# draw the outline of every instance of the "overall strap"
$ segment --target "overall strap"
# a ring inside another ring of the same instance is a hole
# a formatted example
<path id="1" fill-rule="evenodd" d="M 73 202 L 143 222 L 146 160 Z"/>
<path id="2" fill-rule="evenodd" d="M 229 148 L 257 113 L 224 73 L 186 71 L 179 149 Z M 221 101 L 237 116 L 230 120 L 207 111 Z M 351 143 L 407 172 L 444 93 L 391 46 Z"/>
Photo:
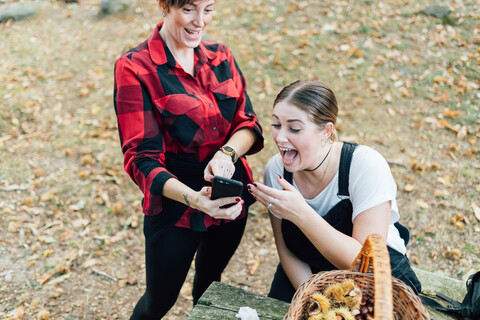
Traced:
<path id="1" fill-rule="evenodd" d="M 284 178 L 288 182 L 293 185 L 293 174 L 290 172 L 289 172 L 284 168 L 283 174 Z"/>
<path id="2" fill-rule="evenodd" d="M 355 143 L 344 142 L 342 148 L 339 167 L 339 180 L 338 178 L 339 189 L 338 196 L 346 196 L 346 197 L 350 196 L 348 189 L 349 183 L 349 177 L 351 162 L 354 150 L 359 145 Z"/>

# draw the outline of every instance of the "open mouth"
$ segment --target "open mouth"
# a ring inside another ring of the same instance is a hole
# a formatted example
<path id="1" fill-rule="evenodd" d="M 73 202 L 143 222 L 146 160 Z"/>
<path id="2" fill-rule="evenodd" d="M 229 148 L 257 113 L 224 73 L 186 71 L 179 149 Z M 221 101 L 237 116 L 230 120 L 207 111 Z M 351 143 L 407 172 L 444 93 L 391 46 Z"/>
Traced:
<path id="1" fill-rule="evenodd" d="M 284 148 L 280 147 L 279 148 L 283 163 L 287 165 L 290 164 L 292 164 L 295 160 L 298 154 L 298 153 L 296 150 L 288 148 Z"/>
<path id="2" fill-rule="evenodd" d="M 200 34 L 201 30 L 193 30 L 185 28 L 184 30 L 190 35 L 194 36 L 198 36 Z"/>

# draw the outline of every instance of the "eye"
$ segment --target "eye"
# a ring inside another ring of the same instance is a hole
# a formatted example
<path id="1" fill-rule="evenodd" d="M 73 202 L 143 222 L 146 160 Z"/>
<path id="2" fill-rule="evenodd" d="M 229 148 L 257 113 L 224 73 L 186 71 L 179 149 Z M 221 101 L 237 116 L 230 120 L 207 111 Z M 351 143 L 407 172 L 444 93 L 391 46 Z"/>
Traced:
<path id="1" fill-rule="evenodd" d="M 289 130 L 293 133 L 297 133 L 301 131 L 301 129 L 294 128 L 290 127 Z"/>
<path id="2" fill-rule="evenodd" d="M 280 124 L 274 123 L 273 122 L 272 126 L 274 129 L 278 129 L 282 126 Z"/>
<path id="3" fill-rule="evenodd" d="M 186 13 L 190 13 L 194 10 L 193 9 L 185 7 L 186 8 L 181 9 Z"/>
<path id="4" fill-rule="evenodd" d="M 212 8 L 206 8 L 205 11 L 207 13 L 211 13 L 215 10 Z"/>

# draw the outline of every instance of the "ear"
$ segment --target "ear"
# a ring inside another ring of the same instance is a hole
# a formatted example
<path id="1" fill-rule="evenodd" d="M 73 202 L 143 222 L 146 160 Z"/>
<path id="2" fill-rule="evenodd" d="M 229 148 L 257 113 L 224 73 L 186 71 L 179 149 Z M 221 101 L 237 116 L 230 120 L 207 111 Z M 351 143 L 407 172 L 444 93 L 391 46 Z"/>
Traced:
<path id="1" fill-rule="evenodd" d="M 331 137 L 333 133 L 335 128 L 334 127 L 333 123 L 331 122 L 329 122 L 325 124 L 325 134 L 328 140 L 329 138 L 330 140 L 330 136 Z"/>

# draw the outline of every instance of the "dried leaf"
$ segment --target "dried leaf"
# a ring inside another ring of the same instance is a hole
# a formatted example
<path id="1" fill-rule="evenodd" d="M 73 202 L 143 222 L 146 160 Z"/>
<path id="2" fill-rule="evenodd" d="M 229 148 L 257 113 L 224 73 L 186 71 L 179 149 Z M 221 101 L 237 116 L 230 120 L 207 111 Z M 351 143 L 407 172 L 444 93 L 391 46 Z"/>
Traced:
<path id="1" fill-rule="evenodd" d="M 37 320 L 48 320 L 50 317 L 50 312 L 48 310 L 44 309 L 40 311 L 37 315 Z"/>
<path id="2" fill-rule="evenodd" d="M 448 259 L 452 260 L 457 261 L 461 258 L 462 255 L 460 251 L 456 249 L 452 249 L 448 248 L 444 253 L 444 256 Z"/>
<path id="3" fill-rule="evenodd" d="M 45 284 L 52 276 L 52 274 L 50 273 L 46 273 L 42 275 L 35 280 L 41 285 Z"/>
<path id="4" fill-rule="evenodd" d="M 446 186 L 449 186 L 451 183 L 450 178 L 449 176 L 445 176 L 443 177 L 439 177 L 438 176 L 437 181 Z"/>
<path id="5" fill-rule="evenodd" d="M 478 219 L 476 220 L 480 221 L 480 207 L 476 205 L 473 201 L 471 205 L 474 213 L 474 216 Z"/>
<path id="6" fill-rule="evenodd" d="M 424 201 L 420 199 L 416 201 L 417 206 L 423 209 L 426 209 L 430 207 L 430 205 Z"/>
<path id="7" fill-rule="evenodd" d="M 407 192 L 412 192 L 415 188 L 415 186 L 411 184 L 408 184 L 404 186 L 403 190 Z"/>
<path id="8" fill-rule="evenodd" d="M 260 262 L 260 258 L 261 257 L 257 256 L 255 258 L 246 262 L 248 269 L 250 275 L 254 275 L 259 266 Z"/>
<path id="9" fill-rule="evenodd" d="M 454 118 L 458 117 L 461 113 L 461 111 L 459 110 L 451 110 L 447 108 L 448 109 L 444 109 L 442 113 L 444 117 L 450 118 Z"/>
<path id="10" fill-rule="evenodd" d="M 434 196 L 437 197 L 441 197 L 445 198 L 449 196 L 451 194 L 446 190 L 442 190 L 436 189 L 434 192 Z"/>
<path id="11" fill-rule="evenodd" d="M 66 230 L 66 231 L 59 235 L 59 239 L 65 241 L 69 240 L 70 239 L 75 235 L 75 231 L 73 230 Z"/>

